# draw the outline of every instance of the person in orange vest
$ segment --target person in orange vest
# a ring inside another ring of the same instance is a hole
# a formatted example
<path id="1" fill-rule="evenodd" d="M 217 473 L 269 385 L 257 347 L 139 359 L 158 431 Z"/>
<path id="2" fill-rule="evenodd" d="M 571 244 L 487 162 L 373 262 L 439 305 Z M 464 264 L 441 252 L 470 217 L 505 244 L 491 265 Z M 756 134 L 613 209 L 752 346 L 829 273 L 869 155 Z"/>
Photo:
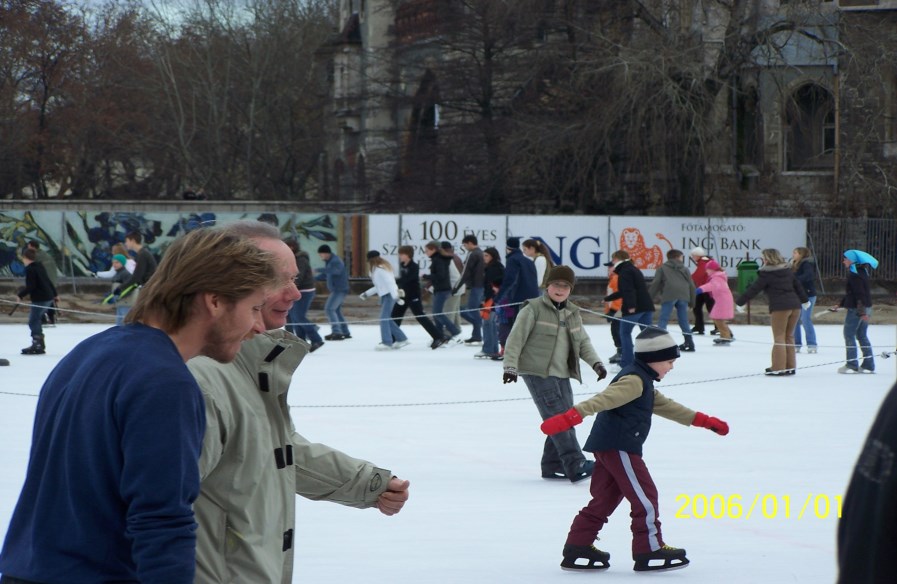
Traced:
<path id="1" fill-rule="evenodd" d="M 605 311 L 606 319 L 610 325 L 611 333 L 614 345 L 616 349 L 616 353 L 608 359 L 611 364 L 618 364 L 622 355 L 620 332 L 620 319 L 614 318 L 622 308 L 622 298 L 611 301 L 605 301 Z M 611 295 L 618 291 L 618 277 L 613 268 L 614 262 L 608 262 L 603 265 L 608 268 L 609 280 L 606 295 Z"/>

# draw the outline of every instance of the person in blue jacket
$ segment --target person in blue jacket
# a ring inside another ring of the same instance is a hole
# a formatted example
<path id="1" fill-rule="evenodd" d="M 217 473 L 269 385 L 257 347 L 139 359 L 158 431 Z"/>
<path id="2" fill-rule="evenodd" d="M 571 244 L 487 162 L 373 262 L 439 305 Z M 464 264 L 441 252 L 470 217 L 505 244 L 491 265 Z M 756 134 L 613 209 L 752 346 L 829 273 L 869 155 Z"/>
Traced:
<path id="1" fill-rule="evenodd" d="M 199 461 L 206 421 L 202 393 L 185 363 L 195 355 L 206 355 L 224 363 L 235 359 L 243 341 L 265 330 L 261 312 L 268 290 L 279 283 L 273 257 L 248 240 L 213 229 L 197 229 L 171 244 L 154 277 L 144 286 L 124 325 L 112 327 L 81 342 L 60 361 L 41 388 L 35 415 L 31 451 L 23 487 L 9 524 L 0 558 L 3 584 L 82 584 L 106 582 L 152 584 L 192 584 L 195 576 L 196 526 L 192 504 L 200 492 Z M 123 348 L 137 358 L 121 359 Z"/>
<path id="2" fill-rule="evenodd" d="M 534 262 L 521 252 L 519 237 L 511 237 L 506 240 L 506 250 L 505 269 L 501 286 L 495 295 L 494 304 L 499 315 L 499 343 L 503 348 L 506 343 L 523 303 L 527 300 L 540 297 L 541 293 Z"/>
<path id="3" fill-rule="evenodd" d="M 325 335 L 324 339 L 337 341 L 351 338 L 347 322 L 341 311 L 342 306 L 349 291 L 349 282 L 347 269 L 342 259 L 333 253 L 329 245 L 323 244 L 318 249 L 318 255 L 325 263 L 324 268 L 317 268 L 319 273 L 315 279 L 319 281 L 325 281 L 329 292 L 324 308 L 325 313 L 331 325 L 332 331 L 330 335 Z"/>

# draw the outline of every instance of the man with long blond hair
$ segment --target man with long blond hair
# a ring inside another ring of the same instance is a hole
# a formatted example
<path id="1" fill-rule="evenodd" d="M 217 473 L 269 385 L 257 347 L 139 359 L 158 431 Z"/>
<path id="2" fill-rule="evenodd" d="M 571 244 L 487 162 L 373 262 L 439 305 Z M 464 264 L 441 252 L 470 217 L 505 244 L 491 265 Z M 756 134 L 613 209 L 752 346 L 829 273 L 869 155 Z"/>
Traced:
<path id="1" fill-rule="evenodd" d="M 265 330 L 261 314 L 269 288 L 277 283 L 273 257 L 247 239 L 215 229 L 203 229 L 189 233 L 171 245 L 154 276 L 143 289 L 125 325 L 112 327 L 81 342 L 63 358 L 50 374 L 41 391 L 35 417 L 31 455 L 22 492 L 12 516 L 0 560 L 4 583 L 103 582 L 140 582 L 144 584 L 189 584 L 195 579 L 196 524 L 192 506 L 200 490 L 198 463 L 206 421 L 201 391 L 184 362 L 201 354 L 223 362 L 234 359 L 242 342 Z M 121 358 L 124 350 L 133 358 Z"/>

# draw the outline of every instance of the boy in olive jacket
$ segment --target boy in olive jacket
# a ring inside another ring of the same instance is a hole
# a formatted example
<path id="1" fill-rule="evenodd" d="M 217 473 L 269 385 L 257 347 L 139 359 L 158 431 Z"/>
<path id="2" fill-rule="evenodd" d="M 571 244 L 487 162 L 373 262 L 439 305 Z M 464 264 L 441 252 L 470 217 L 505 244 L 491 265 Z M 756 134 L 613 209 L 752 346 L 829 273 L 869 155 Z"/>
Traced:
<path id="1" fill-rule="evenodd" d="M 608 568 L 610 555 L 592 545 L 601 529 L 625 496 L 631 506 L 632 551 L 635 571 L 654 571 L 685 567 L 689 563 L 685 550 L 664 545 L 659 518 L 657 489 L 642 457 L 642 447 L 650 431 L 652 416 L 656 414 L 684 425 L 700 426 L 722 435 L 728 434 L 728 424 L 721 420 L 690 409 L 662 395 L 653 385 L 671 371 L 679 353 L 676 343 L 666 331 L 650 328 L 638 334 L 635 344 L 635 360 L 620 371 L 604 391 L 558 415 L 543 422 L 542 431 L 549 435 L 568 431 L 583 421 L 583 416 L 597 415 L 584 449 L 593 453 L 597 460 L 590 485 L 591 500 L 573 520 L 563 551 L 562 568 L 570 570 L 600 570 Z"/>
<path id="2" fill-rule="evenodd" d="M 572 291 L 575 279 L 572 269 L 567 266 L 560 265 L 552 268 L 548 275 L 548 285 L 543 295 L 524 304 L 509 335 L 505 349 L 503 383 L 515 382 L 520 373 L 543 420 L 567 410 L 574 405 L 570 377 L 581 382 L 579 359 L 586 361 L 602 380 L 608 373 L 584 329 L 578 307 L 567 300 Z M 585 459 L 574 429 L 546 437 L 541 463 L 542 477 L 548 479 L 565 479 L 575 482 L 590 477 L 594 463 Z"/>

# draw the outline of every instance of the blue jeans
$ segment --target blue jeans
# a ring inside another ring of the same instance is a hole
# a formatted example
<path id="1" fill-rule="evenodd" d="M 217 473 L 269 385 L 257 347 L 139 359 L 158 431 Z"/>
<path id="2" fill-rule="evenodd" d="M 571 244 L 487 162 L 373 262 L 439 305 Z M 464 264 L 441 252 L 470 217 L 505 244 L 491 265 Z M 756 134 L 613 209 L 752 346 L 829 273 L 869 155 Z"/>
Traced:
<path id="1" fill-rule="evenodd" d="M 622 347 L 620 366 L 625 367 L 634 361 L 634 342 L 632 336 L 632 331 L 637 323 L 640 327 L 640 331 L 653 324 L 653 311 L 645 311 L 645 312 L 623 315 L 620 327 L 620 332 Z"/>
<path id="2" fill-rule="evenodd" d="M 118 326 L 124 324 L 124 320 L 130 309 L 132 305 L 121 305 L 117 304 L 115 309 L 116 313 L 116 319 L 115 324 Z"/>
<path id="3" fill-rule="evenodd" d="M 490 313 L 489 318 L 482 321 L 483 341 L 483 347 L 482 351 L 487 354 L 494 355 L 499 353 L 498 334 L 496 316 L 494 313 Z"/>
<path id="4" fill-rule="evenodd" d="M 407 337 L 392 318 L 392 311 L 395 304 L 395 299 L 390 295 L 380 296 L 380 305 L 381 307 L 379 319 L 379 323 L 382 343 L 386 345 L 391 345 L 395 342 L 407 341 Z"/>
<path id="5" fill-rule="evenodd" d="M 473 329 L 470 339 L 478 341 L 482 340 L 482 318 L 480 314 L 480 306 L 483 300 L 484 288 L 468 288 L 467 293 L 467 298 L 466 309 L 460 312 L 461 317 L 472 325 Z"/>
<path id="6" fill-rule="evenodd" d="M 688 319 L 688 302 L 685 300 L 675 300 L 662 303 L 657 326 L 665 330 L 670 319 L 673 309 L 675 308 L 679 326 L 684 335 L 688 335 L 691 331 Z"/>
<path id="7" fill-rule="evenodd" d="M 847 310 L 843 329 L 846 347 L 846 355 L 847 365 L 854 368 L 860 367 L 874 371 L 874 359 L 871 344 L 867 336 L 868 326 L 868 322 L 861 319 L 857 309 L 852 308 Z M 859 343 L 860 349 L 863 356 L 863 362 L 858 365 L 858 357 L 857 342 Z M 873 308 L 869 307 L 865 309 L 865 314 L 871 316 Z"/>
<path id="8" fill-rule="evenodd" d="M 40 336 L 43 334 L 41 320 L 42 322 L 42 317 L 53 304 L 53 300 L 47 301 L 31 301 L 28 323 L 32 336 Z"/>
<path id="9" fill-rule="evenodd" d="M 435 292 L 433 296 L 433 319 L 437 327 L 445 335 L 447 331 L 450 336 L 455 336 L 461 333 L 460 328 L 456 326 L 446 314 L 444 314 L 445 304 L 451 296 L 451 290 Z"/>
<path id="10" fill-rule="evenodd" d="M 345 335 L 349 335 L 349 329 L 346 320 L 341 311 L 342 305 L 347 295 L 347 292 L 330 292 L 328 297 L 325 303 L 324 310 L 332 328 L 332 332 Z"/>
<path id="11" fill-rule="evenodd" d="M 532 375 L 521 375 L 527 387 L 540 415 L 543 420 L 555 415 L 568 411 L 573 405 L 573 396 L 570 380 L 551 376 L 544 378 Z M 569 477 L 574 476 L 580 469 L 585 459 L 575 431 L 572 429 L 547 437 L 544 442 L 541 466 L 543 473 L 563 472 Z"/>
<path id="12" fill-rule="evenodd" d="M 294 302 L 289 312 L 289 321 L 286 326 L 287 330 L 300 338 L 312 343 L 318 343 L 322 341 L 320 334 L 317 331 L 319 328 L 308 320 L 307 313 L 316 293 L 315 291 L 306 291 L 301 293 L 300 299 Z"/>
<path id="13" fill-rule="evenodd" d="M 809 347 L 816 347 L 817 343 L 815 329 L 812 320 L 813 309 L 815 307 L 817 296 L 809 297 L 810 307 L 806 309 L 801 308 L 801 312 L 800 317 L 794 331 L 794 343 L 797 348 L 801 347 L 802 341 L 801 327 L 803 327 L 806 333 L 806 345 Z"/>

